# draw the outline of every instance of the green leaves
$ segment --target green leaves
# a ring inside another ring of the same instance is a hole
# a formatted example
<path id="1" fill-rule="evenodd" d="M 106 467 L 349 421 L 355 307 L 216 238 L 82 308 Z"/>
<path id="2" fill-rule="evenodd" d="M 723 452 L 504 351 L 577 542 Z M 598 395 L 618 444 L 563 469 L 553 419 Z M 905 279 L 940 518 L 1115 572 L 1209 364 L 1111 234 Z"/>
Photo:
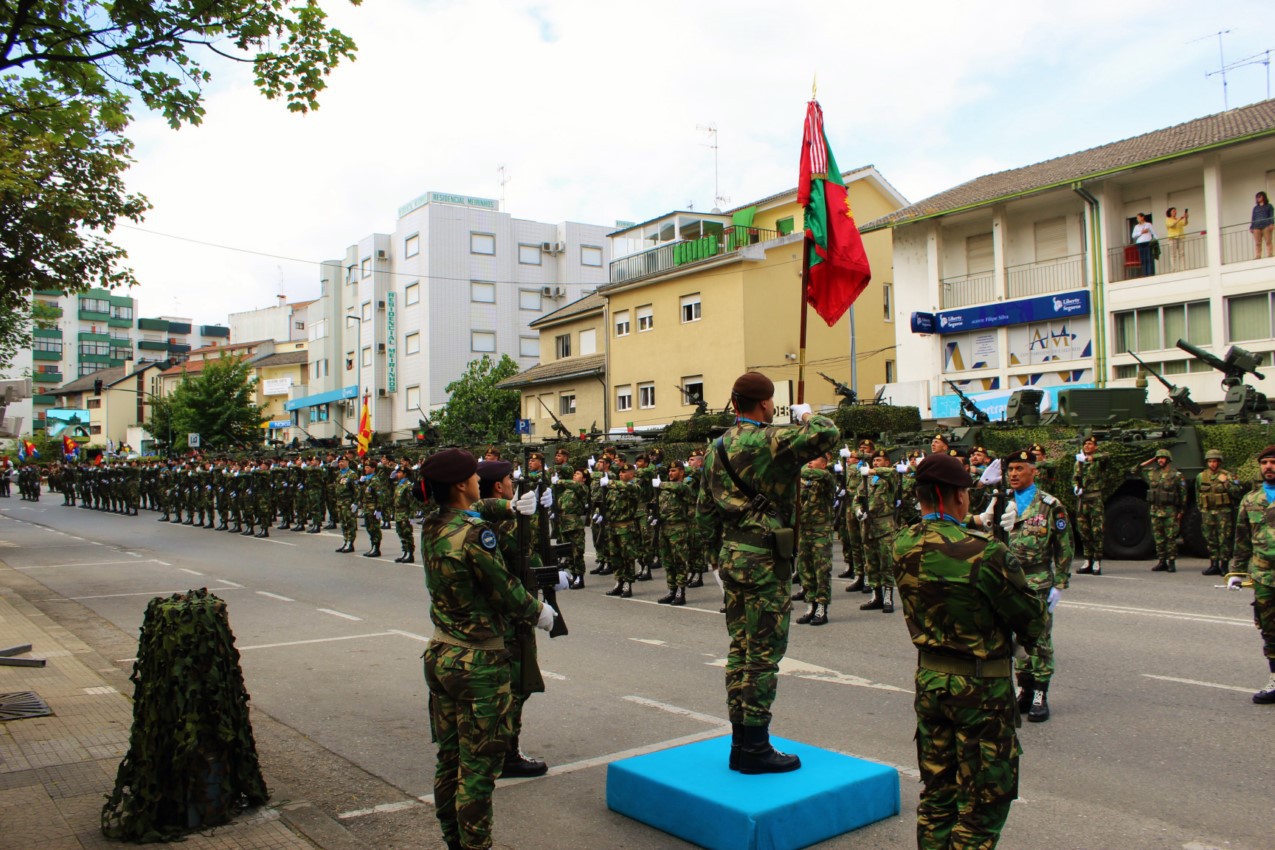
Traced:
<path id="1" fill-rule="evenodd" d="M 431 414 L 430 423 L 438 428 L 440 438 L 445 444 L 462 445 L 497 442 L 513 438 L 520 407 L 520 393 L 516 390 L 502 390 L 495 387 L 500 381 L 518 374 L 519 369 L 516 362 L 504 354 L 498 363 L 485 354 L 482 358 L 469 362 L 465 374 L 445 387 L 451 398 L 445 407 Z"/>
<path id="2" fill-rule="evenodd" d="M 188 375 L 170 396 L 154 400 L 148 430 L 157 441 L 167 443 L 170 432 L 176 447 L 185 446 L 188 433 L 199 433 L 204 447 L 221 450 L 239 446 L 258 446 L 262 439 L 261 424 L 264 420 L 261 409 L 255 403 L 255 387 L 252 369 L 245 359 L 224 356 L 205 361 L 198 375 Z"/>

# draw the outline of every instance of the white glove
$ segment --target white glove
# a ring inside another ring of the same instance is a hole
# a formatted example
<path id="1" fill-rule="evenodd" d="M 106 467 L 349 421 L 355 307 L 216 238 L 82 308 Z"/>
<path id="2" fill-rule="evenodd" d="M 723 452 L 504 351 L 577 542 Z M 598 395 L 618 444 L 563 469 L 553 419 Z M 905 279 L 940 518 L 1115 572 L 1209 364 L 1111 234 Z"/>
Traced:
<path id="1" fill-rule="evenodd" d="M 537 498 L 534 490 L 530 490 L 517 498 L 512 504 L 513 508 L 519 514 L 526 516 L 531 516 L 536 513 L 537 505 Z"/>
<path id="2" fill-rule="evenodd" d="M 811 406 L 807 404 L 802 403 L 790 405 L 790 414 L 793 421 L 800 423 L 804 416 L 813 414 Z"/>
<path id="3" fill-rule="evenodd" d="M 851 452 L 847 446 L 843 446 L 839 451 L 840 457 L 847 459 L 851 457 Z"/>
<path id="4" fill-rule="evenodd" d="M 1243 577 L 1236 575 L 1228 577 L 1226 587 L 1229 590 L 1240 590 L 1242 585 Z"/>
<path id="5" fill-rule="evenodd" d="M 846 489 L 838 489 L 836 495 L 838 499 L 845 497 L 846 493 Z"/>
<path id="6" fill-rule="evenodd" d="M 896 499 L 895 504 L 895 508 L 901 507 L 902 501 Z"/>
<path id="7" fill-rule="evenodd" d="M 536 625 L 536 627 L 548 632 L 552 627 L 557 614 L 556 610 L 546 602 L 542 604 Z"/>
<path id="8" fill-rule="evenodd" d="M 556 591 L 560 591 L 567 590 L 571 579 L 570 574 L 565 570 L 559 570 L 558 577 L 558 582 L 553 589 Z"/>
<path id="9" fill-rule="evenodd" d="M 551 484 L 555 485 L 559 484 L 560 478 L 556 473 L 551 476 Z"/>
<path id="10" fill-rule="evenodd" d="M 906 461 L 900 461 L 895 467 L 896 472 L 902 474 L 906 474 L 910 468 Z"/>
<path id="11" fill-rule="evenodd" d="M 511 474 L 512 479 L 516 481 L 522 477 L 522 472 L 521 468 L 515 467 Z"/>
<path id="12" fill-rule="evenodd" d="M 999 498 L 993 498 L 983 513 L 978 516 L 979 524 L 982 528 L 990 530 L 993 523 L 994 511 Z"/>
<path id="13" fill-rule="evenodd" d="M 1007 532 L 1011 532 L 1015 523 L 1018 518 L 1018 513 L 1015 500 L 1011 498 L 1008 500 L 1000 521 L 1001 527 Z"/>
<path id="14" fill-rule="evenodd" d="M 592 456 L 590 456 L 587 461 L 587 465 L 591 470 L 595 466 L 596 462 L 595 458 Z"/>
<path id="15" fill-rule="evenodd" d="M 651 483 L 652 487 L 657 489 L 661 486 L 662 482 L 658 475 L 652 478 Z"/>
<path id="16" fill-rule="evenodd" d="M 660 521 L 659 518 L 652 517 L 649 521 L 650 527 L 654 527 L 658 526 Z"/>
<path id="17" fill-rule="evenodd" d="M 610 480 L 608 476 L 604 474 L 599 482 L 599 486 L 604 488 L 609 486 Z"/>
<path id="18" fill-rule="evenodd" d="M 599 513 L 595 513 L 592 518 L 592 523 L 595 525 L 599 525 L 603 523 L 603 516 Z"/>
<path id="19" fill-rule="evenodd" d="M 1055 609 L 1060 601 L 1063 593 L 1056 587 L 1051 587 L 1047 599 L 1047 609 L 1049 613 L 1052 613 Z"/>
<path id="20" fill-rule="evenodd" d="M 539 500 L 540 505 L 546 509 L 548 509 L 552 507 L 554 503 L 552 490 L 547 488 L 542 493 Z"/>
<path id="21" fill-rule="evenodd" d="M 838 462 L 838 463 L 834 464 L 833 469 L 835 473 L 839 474 L 843 472 L 843 468 L 842 464 Z"/>
<path id="22" fill-rule="evenodd" d="M 856 510 L 855 515 L 857 520 L 861 522 L 865 520 L 867 516 L 866 512 L 862 510 Z"/>
<path id="23" fill-rule="evenodd" d="M 1073 488 L 1074 495 L 1078 497 L 1082 495 L 1082 488 L 1077 486 Z"/>
<path id="24" fill-rule="evenodd" d="M 1075 456 L 1076 461 L 1081 463 L 1086 462 L 1086 457 L 1084 452 L 1078 452 Z"/>
<path id="25" fill-rule="evenodd" d="M 859 474 L 863 477 L 870 477 L 873 473 L 873 468 L 865 464 L 859 467 Z"/>

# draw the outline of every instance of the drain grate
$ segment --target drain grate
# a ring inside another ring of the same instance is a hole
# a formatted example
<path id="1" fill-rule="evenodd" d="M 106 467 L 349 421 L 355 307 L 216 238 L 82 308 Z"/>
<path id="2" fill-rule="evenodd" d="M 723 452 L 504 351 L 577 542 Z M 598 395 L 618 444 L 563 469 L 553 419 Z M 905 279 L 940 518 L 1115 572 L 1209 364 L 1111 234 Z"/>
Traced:
<path id="1" fill-rule="evenodd" d="M 25 692 L 0 693 L 0 721 L 5 721 L 45 716 L 51 716 L 53 713 L 47 704 L 34 692 Z"/>

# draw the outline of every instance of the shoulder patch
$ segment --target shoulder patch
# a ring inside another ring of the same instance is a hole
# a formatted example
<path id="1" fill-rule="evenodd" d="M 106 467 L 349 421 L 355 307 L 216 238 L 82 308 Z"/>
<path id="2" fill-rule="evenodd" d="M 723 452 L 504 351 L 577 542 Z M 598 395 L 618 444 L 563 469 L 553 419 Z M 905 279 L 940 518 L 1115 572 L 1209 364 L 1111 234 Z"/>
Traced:
<path id="1" fill-rule="evenodd" d="M 1042 500 L 1045 504 L 1050 505 L 1058 504 L 1057 499 L 1051 495 L 1047 493 L 1042 493 Z"/>
<path id="2" fill-rule="evenodd" d="M 1061 516 L 1055 520 L 1055 526 L 1058 531 L 1064 531 L 1067 527 L 1067 521 L 1065 517 Z"/>
<path id="3" fill-rule="evenodd" d="M 479 541 L 482 546 L 489 551 L 493 551 L 497 549 L 497 535 L 489 528 L 484 528 L 480 534 Z"/>

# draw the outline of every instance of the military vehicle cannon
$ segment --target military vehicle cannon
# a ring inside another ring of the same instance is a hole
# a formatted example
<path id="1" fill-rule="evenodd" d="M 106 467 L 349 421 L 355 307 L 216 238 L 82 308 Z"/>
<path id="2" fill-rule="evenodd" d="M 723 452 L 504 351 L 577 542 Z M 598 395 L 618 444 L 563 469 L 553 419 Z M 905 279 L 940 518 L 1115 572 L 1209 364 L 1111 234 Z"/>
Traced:
<path id="1" fill-rule="evenodd" d="M 1214 415 L 1214 423 L 1243 423 L 1257 420 L 1260 414 L 1268 412 L 1270 408 L 1266 396 L 1244 382 L 1245 376 L 1250 374 L 1262 381 L 1266 375 L 1256 370 L 1261 361 L 1258 356 L 1237 346 L 1231 346 L 1224 358 L 1220 358 L 1180 338 L 1176 344 L 1178 348 L 1223 374 L 1222 385 L 1226 391 L 1225 397 Z"/>

